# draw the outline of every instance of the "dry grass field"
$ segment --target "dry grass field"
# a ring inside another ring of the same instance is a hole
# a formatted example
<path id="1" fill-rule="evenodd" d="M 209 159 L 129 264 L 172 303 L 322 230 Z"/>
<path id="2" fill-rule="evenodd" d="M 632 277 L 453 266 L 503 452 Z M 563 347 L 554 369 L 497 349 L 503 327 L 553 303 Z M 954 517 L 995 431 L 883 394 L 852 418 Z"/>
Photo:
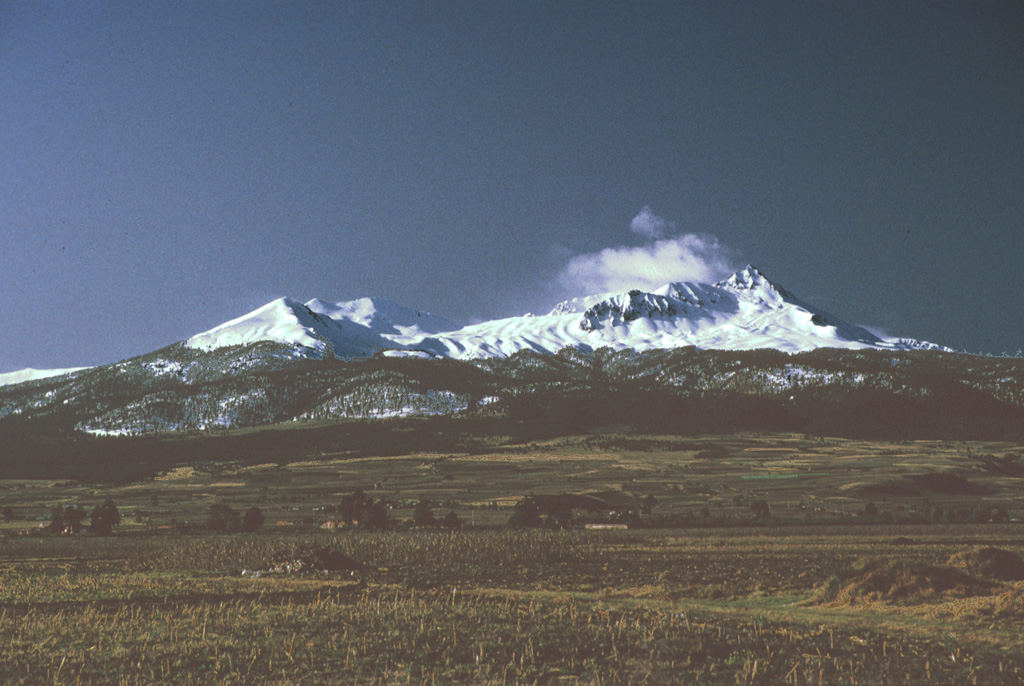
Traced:
<path id="1" fill-rule="evenodd" d="M 889 444 L 776 435 L 690 438 L 604 434 L 517 445 L 464 454 L 416 454 L 347 460 L 331 454 L 287 463 L 205 462 L 132 483 L 106 484 L 64 480 L 0 482 L 0 506 L 11 508 L 0 537 L 0 681 L 7 683 L 535 684 L 1024 683 L 1024 562 L 1022 475 L 1016 471 L 1024 450 L 1013 444 L 920 442 Z M 655 497 L 647 512 L 580 513 L 573 530 L 510 529 L 507 519 L 524 496 L 618 493 L 623 504 Z M 37 535 L 53 505 L 77 503 L 89 508 L 110 497 L 123 516 L 112 537 Z M 356 489 L 391 504 L 392 530 L 321 529 L 339 500 Z M 197 532 L 213 503 L 262 509 L 267 521 L 256 534 L 221 535 Z M 414 527 L 409 522 L 421 498 L 435 502 L 438 517 L 451 509 L 465 523 L 462 531 Z M 626 530 L 585 530 L 586 518 L 630 525 Z"/>
<path id="2" fill-rule="evenodd" d="M 506 443 L 462 453 L 418 453 L 372 457 L 344 457 L 341 450 L 297 454 L 289 461 L 262 461 L 255 457 L 220 462 L 207 460 L 128 483 L 115 484 L 66 479 L 0 481 L 0 505 L 13 508 L 15 517 L 0 523 L 8 531 L 30 530 L 54 504 L 80 503 L 89 507 L 110 496 L 123 514 L 122 532 L 204 521 L 210 503 L 223 502 L 238 508 L 257 506 L 265 513 L 268 527 L 313 526 L 331 517 L 325 509 L 356 489 L 390 504 L 393 519 L 411 518 L 413 505 L 424 497 L 477 526 L 504 526 L 516 501 L 527 495 L 615 491 L 638 500 L 653 495 L 657 504 L 648 520 L 670 525 L 741 525 L 749 523 L 754 500 L 768 505 L 768 523 L 834 523 L 860 520 L 869 502 L 876 512 L 871 520 L 880 523 L 969 522 L 1008 519 L 1024 514 L 1024 446 L 1011 443 L 916 441 L 892 443 L 844 439 L 813 439 L 791 434 L 700 437 L 622 435 L 613 433 L 560 438 L 519 444 Z M 178 439 L 181 453 L 198 452 L 202 439 Z M 288 430 L 262 432 L 288 436 Z"/>

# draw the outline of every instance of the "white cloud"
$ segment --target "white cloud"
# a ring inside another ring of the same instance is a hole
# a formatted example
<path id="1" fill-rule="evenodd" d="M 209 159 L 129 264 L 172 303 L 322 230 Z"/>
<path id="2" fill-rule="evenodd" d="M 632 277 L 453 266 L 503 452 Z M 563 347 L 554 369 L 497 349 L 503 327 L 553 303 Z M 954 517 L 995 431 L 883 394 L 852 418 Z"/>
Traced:
<path id="1" fill-rule="evenodd" d="M 664 239 L 667 233 L 675 230 L 675 224 L 664 219 L 654 214 L 650 207 L 644 206 L 640 211 L 632 220 L 630 226 L 631 231 L 650 240 Z"/>
<path id="2" fill-rule="evenodd" d="M 723 245 L 712 235 L 684 234 L 678 236 L 653 240 L 646 245 L 609 248 L 593 253 L 572 256 L 559 274 L 558 279 L 561 285 L 576 296 L 633 289 L 652 290 L 671 282 L 680 281 L 713 282 L 725 277 L 734 271 L 735 253 Z M 643 210 L 637 218 L 645 215 Z"/>
<path id="3" fill-rule="evenodd" d="M 738 253 L 721 244 L 715 236 L 706 234 L 691 234 L 669 235 L 677 229 L 674 223 L 656 215 L 649 206 L 644 206 L 629 224 L 631 232 L 646 239 L 644 245 L 611 247 L 593 253 L 573 254 L 566 250 L 557 256 L 566 261 L 556 277 L 561 297 L 574 297 L 634 289 L 653 290 L 671 282 L 688 281 L 711 283 L 726 277 L 736 271 L 739 260 Z"/>

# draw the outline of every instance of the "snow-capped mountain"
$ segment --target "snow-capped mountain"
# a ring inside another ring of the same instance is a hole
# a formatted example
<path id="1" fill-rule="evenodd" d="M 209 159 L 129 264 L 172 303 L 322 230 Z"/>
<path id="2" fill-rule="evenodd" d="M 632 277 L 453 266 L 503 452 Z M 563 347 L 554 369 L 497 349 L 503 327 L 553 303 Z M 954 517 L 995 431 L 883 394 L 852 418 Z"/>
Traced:
<path id="1" fill-rule="evenodd" d="M 308 306 L 288 298 L 279 298 L 254 311 L 190 338 L 186 343 L 189 347 L 207 351 L 230 346 L 246 345 L 262 341 L 276 342 L 308 350 L 313 357 L 331 354 L 341 357 L 366 357 L 392 345 L 371 327 L 342 316 L 335 318 L 318 313 Z"/>
<path id="2" fill-rule="evenodd" d="M 341 358 L 369 357 L 376 353 L 470 359 L 508 356 L 523 350 L 553 354 L 566 347 L 589 352 L 603 347 L 641 351 L 692 346 L 703 349 L 742 350 L 768 348 L 795 353 L 823 347 L 852 349 L 873 348 L 895 350 L 944 348 L 910 339 L 882 339 L 860 327 L 853 326 L 797 298 L 775 284 L 752 265 L 715 284 L 672 282 L 653 292 L 633 291 L 590 296 L 562 302 L 547 315 L 514 317 L 461 327 L 434 315 L 410 309 L 385 300 L 368 298 L 332 304 L 315 299 L 303 304 L 287 298 L 278 299 L 253 312 L 186 340 L 186 346 L 202 350 L 267 341 L 294 346 L 310 357 L 334 356 Z"/>
<path id="3" fill-rule="evenodd" d="M 437 316 L 403 307 L 388 300 L 364 298 L 348 302 L 330 303 L 315 299 L 303 304 L 288 298 L 280 298 L 254 311 L 188 339 L 186 346 L 206 351 L 229 346 L 246 345 L 261 341 L 282 343 L 306 350 L 309 356 L 320 357 L 330 354 L 342 358 L 367 357 L 381 351 L 403 346 L 395 343 L 397 339 L 415 339 L 458 327 L 454 323 Z"/>
<path id="4" fill-rule="evenodd" d="M 558 304 L 549 314 L 508 318 L 462 327 L 441 318 L 376 298 L 337 303 L 281 299 L 184 341 L 110 365 L 0 387 L 0 434 L 127 436 L 166 432 L 214 431 L 296 422 L 459 415 L 561 423 L 575 431 L 588 422 L 609 422 L 673 430 L 773 430 L 859 436 L 874 430 L 878 435 L 1017 440 L 1024 432 L 1024 361 L 948 354 L 941 347 L 908 339 L 884 339 L 802 301 L 750 266 L 715 284 L 671 283 L 651 292 L 637 290 L 578 298 Z"/>

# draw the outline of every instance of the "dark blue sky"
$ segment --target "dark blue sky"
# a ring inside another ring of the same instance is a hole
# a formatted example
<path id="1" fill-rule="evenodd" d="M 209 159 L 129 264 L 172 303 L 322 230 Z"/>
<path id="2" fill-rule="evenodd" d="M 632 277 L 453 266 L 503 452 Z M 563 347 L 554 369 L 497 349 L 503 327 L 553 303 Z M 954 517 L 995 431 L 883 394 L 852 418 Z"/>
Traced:
<path id="1" fill-rule="evenodd" d="M 664 247 L 680 247 L 712 271 L 753 262 L 777 283 L 848 321 L 977 352 L 1013 352 L 1024 345 L 1024 4 L 1009 2 L 613 2 L 346 2 L 46 2 L 15 0 L 0 5 L 0 369 L 105 364 L 180 340 L 281 296 L 334 300 L 382 296 L 462 321 L 542 311 L 581 288 L 580 265 L 602 268 L 594 253 L 661 260 Z M 629 228 L 644 207 L 661 222 L 654 233 Z"/>

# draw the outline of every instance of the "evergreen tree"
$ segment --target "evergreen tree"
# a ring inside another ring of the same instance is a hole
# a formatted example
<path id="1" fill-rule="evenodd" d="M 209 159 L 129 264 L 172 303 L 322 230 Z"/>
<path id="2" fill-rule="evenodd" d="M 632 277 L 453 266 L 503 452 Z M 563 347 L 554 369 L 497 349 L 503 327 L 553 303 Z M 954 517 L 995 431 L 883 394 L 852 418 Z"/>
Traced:
<path id="1" fill-rule="evenodd" d="M 385 503 L 382 501 L 372 502 L 366 512 L 366 517 L 363 523 L 367 528 L 379 530 L 390 528 L 390 517 Z"/>
<path id="2" fill-rule="evenodd" d="M 510 527 L 519 528 L 536 528 L 543 525 L 540 509 L 534 498 L 528 496 L 517 503 L 515 510 L 508 523 Z"/>
<path id="3" fill-rule="evenodd" d="M 113 527 L 120 523 L 121 518 L 118 509 L 112 500 L 108 498 L 101 505 L 97 505 L 93 510 L 90 517 L 90 530 L 99 535 L 109 535 L 112 531 Z"/>
<path id="4" fill-rule="evenodd" d="M 85 513 L 83 509 L 74 505 L 64 506 L 56 505 L 51 514 L 51 522 L 47 529 L 49 532 L 58 534 L 65 533 L 74 534 L 80 532 L 83 527 L 82 521 Z"/>
<path id="5" fill-rule="evenodd" d="M 547 520 L 548 524 L 561 528 L 569 528 L 573 526 L 574 519 L 573 514 L 573 504 L 571 498 L 564 493 L 547 501 L 546 511 L 548 516 Z"/>
<path id="6" fill-rule="evenodd" d="M 461 529 L 463 525 L 462 521 L 454 511 L 455 510 L 450 510 L 441 521 L 441 526 L 451 529 Z"/>
<path id="7" fill-rule="evenodd" d="M 414 523 L 419 526 L 437 526 L 437 521 L 432 511 L 432 504 L 429 499 L 423 498 L 417 504 L 414 513 Z"/>
<path id="8" fill-rule="evenodd" d="M 370 508 L 373 504 L 373 500 L 368 497 L 362 489 L 357 489 L 350 495 L 342 498 L 337 508 L 338 518 L 348 524 L 354 524 L 362 522 L 367 516 Z"/>
<path id="9" fill-rule="evenodd" d="M 253 506 L 243 514 L 241 525 L 241 531 L 251 533 L 260 529 L 266 520 L 264 516 L 257 506 Z"/>
<path id="10" fill-rule="evenodd" d="M 58 505 L 52 509 L 50 517 L 50 522 L 46 529 L 47 533 L 59 534 L 64 533 L 65 528 L 64 509 L 62 506 Z"/>
<path id="11" fill-rule="evenodd" d="M 85 509 L 77 505 L 73 505 L 65 508 L 65 519 L 67 532 L 73 534 L 81 532 L 84 527 L 83 521 L 85 517 Z"/>
<path id="12" fill-rule="evenodd" d="M 240 527 L 240 520 L 237 512 L 233 511 L 229 506 L 223 503 L 216 503 L 210 506 L 207 526 L 214 531 L 224 533 L 234 533 L 238 531 Z"/>

